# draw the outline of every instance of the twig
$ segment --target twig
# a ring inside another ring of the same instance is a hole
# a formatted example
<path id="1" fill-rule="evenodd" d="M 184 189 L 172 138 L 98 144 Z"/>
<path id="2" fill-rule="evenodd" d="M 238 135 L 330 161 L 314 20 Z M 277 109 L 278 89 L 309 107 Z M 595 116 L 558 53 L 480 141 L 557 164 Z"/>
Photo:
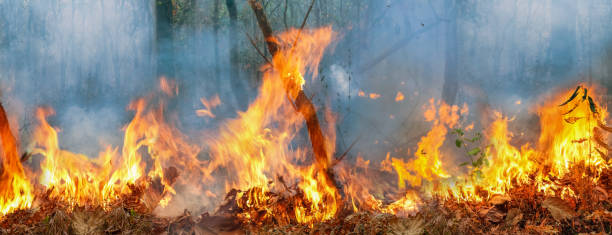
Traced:
<path id="1" fill-rule="evenodd" d="M 247 32 L 244 32 L 248 39 L 251 44 L 262 58 L 269 64 L 272 64 L 270 60 L 263 54 L 257 46 L 253 39 L 250 36 Z"/>
<path id="2" fill-rule="evenodd" d="M 397 51 L 401 48 L 408 42 L 415 38 L 421 34 L 426 32 L 434 28 L 444 20 L 438 18 L 438 20 L 416 31 L 404 38 L 394 44 L 378 56 L 369 62 L 362 64 L 359 68 L 359 72 L 364 72 L 368 70 L 383 60 L 391 54 Z"/>
<path id="3" fill-rule="evenodd" d="M 292 46 L 292 51 L 291 51 L 292 53 L 297 43 L 303 29 L 306 23 L 310 13 L 314 5 L 315 0 L 312 0 L 308 10 L 303 20 L 297 35 L 294 42 Z"/>
<path id="4" fill-rule="evenodd" d="M 283 22 L 286 30 L 287 28 L 288 30 L 287 17 L 288 1 L 289 0 L 285 0 L 285 4 L 283 16 Z"/>
<path id="5" fill-rule="evenodd" d="M 360 134 L 351 144 L 345 151 L 342 155 L 338 157 L 332 165 L 332 167 L 339 163 L 340 162 L 347 156 L 350 151 L 354 146 L 362 137 L 364 135 Z"/>

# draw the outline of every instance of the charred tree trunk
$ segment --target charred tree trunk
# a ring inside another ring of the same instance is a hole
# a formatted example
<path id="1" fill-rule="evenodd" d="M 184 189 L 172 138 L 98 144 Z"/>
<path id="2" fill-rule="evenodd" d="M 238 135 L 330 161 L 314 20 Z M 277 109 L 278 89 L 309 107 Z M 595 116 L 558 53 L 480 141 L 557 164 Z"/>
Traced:
<path id="1" fill-rule="evenodd" d="M 296 109 L 305 119 L 315 159 L 315 166 L 325 175 L 328 185 L 336 186 L 330 166 L 331 165 L 331 161 L 325 147 L 325 138 L 322 132 L 319 121 L 317 116 L 315 107 L 309 98 L 305 94 L 303 91 L 300 90 L 294 101 Z M 268 21 L 262 6 L 261 3 L 256 0 L 248 0 L 249 3 L 256 17 L 259 26 L 265 39 L 268 50 L 272 56 L 276 55 L 279 49 L 277 44 L 272 40 L 273 36 L 273 32 Z"/>
<path id="2" fill-rule="evenodd" d="M 234 0 L 226 0 L 226 6 L 228 11 L 229 17 L 229 31 L 230 53 L 230 80 L 232 87 L 235 91 L 237 103 L 240 109 L 246 108 L 247 106 L 248 97 L 243 97 L 247 92 L 240 77 L 240 74 L 238 68 L 239 61 L 237 37 L 237 10 L 236 5 Z"/>
<path id="3" fill-rule="evenodd" d="M 457 25 L 457 8 L 458 3 L 454 0 L 447 0 L 447 6 L 452 7 L 449 16 L 450 21 L 447 22 L 445 36 L 446 34 L 445 62 L 444 81 L 442 91 L 442 100 L 451 105 L 455 104 L 458 91 L 458 65 L 457 67 L 458 60 L 458 56 Z"/>
<path id="4" fill-rule="evenodd" d="M 163 76 L 174 77 L 174 71 L 173 38 L 173 5 L 171 0 L 158 0 L 155 7 L 156 25 L 155 31 L 157 60 L 157 76 Z"/>

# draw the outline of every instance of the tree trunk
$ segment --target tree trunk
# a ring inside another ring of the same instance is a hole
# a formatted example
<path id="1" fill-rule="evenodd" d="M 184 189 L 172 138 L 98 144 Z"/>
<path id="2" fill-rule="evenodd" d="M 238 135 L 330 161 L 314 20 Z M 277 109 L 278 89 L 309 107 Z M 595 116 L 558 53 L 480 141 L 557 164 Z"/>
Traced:
<path id="1" fill-rule="evenodd" d="M 244 88 L 243 81 L 241 81 L 240 75 L 238 67 L 239 61 L 238 48 L 237 39 L 238 41 L 237 32 L 237 10 L 236 5 L 234 0 L 226 0 L 226 5 L 228 10 L 229 16 L 229 31 L 230 53 L 230 81 L 235 94 L 237 103 L 240 109 L 246 108 L 248 104 L 248 96 L 246 96 L 246 89 Z"/>
<path id="2" fill-rule="evenodd" d="M 174 77 L 174 66 L 173 34 L 173 6 L 171 0 L 158 0 L 155 7 L 156 25 L 155 31 L 156 41 L 157 63 L 157 77 L 161 76 Z"/>
<path id="3" fill-rule="evenodd" d="M 219 64 L 219 37 L 218 33 L 219 29 L 219 16 L 220 0 L 214 0 L 213 20 L 214 40 L 214 59 L 215 63 L 214 68 L 214 75 L 216 79 L 216 88 L 218 91 L 221 87 L 221 78 Z"/>
<path id="4" fill-rule="evenodd" d="M 319 171 L 323 173 L 326 179 L 328 185 L 335 186 L 338 191 L 338 189 L 333 178 L 330 166 L 331 164 L 331 160 L 325 148 L 325 137 L 323 136 L 314 105 L 301 89 L 296 97 L 294 97 L 294 103 L 297 110 L 305 119 L 315 159 L 315 165 Z M 273 32 L 271 28 L 261 4 L 256 0 L 249 0 L 249 3 L 257 19 L 257 21 L 265 39 L 268 50 L 274 57 L 278 52 L 278 45 L 272 40 Z"/>
<path id="5" fill-rule="evenodd" d="M 458 91 L 458 73 L 457 69 L 458 57 L 457 22 L 457 2 L 453 0 L 447 0 L 445 5 L 452 9 L 448 17 L 450 21 L 447 22 L 445 36 L 446 34 L 445 62 L 444 80 L 442 92 L 442 100 L 448 104 L 451 105 L 455 104 Z"/>

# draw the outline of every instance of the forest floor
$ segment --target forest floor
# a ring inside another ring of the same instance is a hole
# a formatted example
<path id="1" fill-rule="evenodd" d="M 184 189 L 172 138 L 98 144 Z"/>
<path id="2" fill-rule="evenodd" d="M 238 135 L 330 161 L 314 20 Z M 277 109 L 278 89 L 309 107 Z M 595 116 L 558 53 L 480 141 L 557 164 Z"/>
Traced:
<path id="1" fill-rule="evenodd" d="M 311 226 L 303 225 L 288 225 L 280 226 L 274 223 L 259 225 L 241 223 L 236 217 L 204 214 L 194 216 L 186 210 L 183 215 L 171 218 L 160 218 L 148 213 L 141 213 L 133 200 L 126 200 L 109 211 L 98 208 L 87 208 L 79 207 L 68 210 L 62 205 L 49 201 L 31 209 L 18 211 L 4 217 L 0 223 L 2 234 L 608 234 L 612 233 L 612 170 L 608 169 L 601 174 L 596 183 L 586 183 L 580 180 L 570 178 L 558 179 L 559 183 L 571 188 L 575 193 L 574 197 L 562 198 L 545 196 L 534 185 L 523 185 L 515 188 L 505 196 L 493 196 L 486 202 L 461 202 L 454 200 L 444 200 L 431 199 L 422 206 L 416 215 L 407 217 L 371 212 L 353 212 L 346 210 L 339 213 L 334 219 Z"/>

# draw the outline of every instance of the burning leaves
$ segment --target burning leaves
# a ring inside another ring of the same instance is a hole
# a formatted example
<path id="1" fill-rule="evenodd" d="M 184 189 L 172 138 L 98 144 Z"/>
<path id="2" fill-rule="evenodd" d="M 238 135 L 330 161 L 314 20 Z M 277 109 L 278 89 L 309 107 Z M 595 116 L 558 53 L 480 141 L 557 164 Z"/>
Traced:
<path id="1" fill-rule="evenodd" d="M 201 98 L 200 100 L 204 107 L 204 109 L 202 109 L 196 110 L 196 115 L 202 117 L 206 117 L 215 118 L 215 116 L 212 111 L 212 109 L 220 105 L 221 101 L 218 95 L 216 95 L 209 99 Z"/>

